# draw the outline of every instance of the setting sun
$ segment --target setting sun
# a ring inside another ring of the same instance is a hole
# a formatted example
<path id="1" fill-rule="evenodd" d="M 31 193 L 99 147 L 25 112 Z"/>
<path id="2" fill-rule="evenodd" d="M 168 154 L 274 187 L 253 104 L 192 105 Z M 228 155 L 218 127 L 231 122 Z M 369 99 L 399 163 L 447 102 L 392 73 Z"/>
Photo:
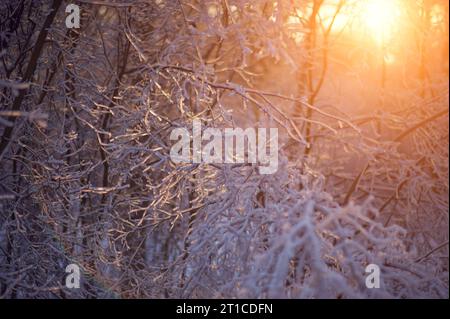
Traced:
<path id="1" fill-rule="evenodd" d="M 377 42 L 381 44 L 389 39 L 392 35 L 392 33 L 400 16 L 400 9 L 397 1 L 393 0 L 367 0 L 364 4 L 362 15 L 363 22 L 366 26 L 369 32 L 373 35 Z"/>

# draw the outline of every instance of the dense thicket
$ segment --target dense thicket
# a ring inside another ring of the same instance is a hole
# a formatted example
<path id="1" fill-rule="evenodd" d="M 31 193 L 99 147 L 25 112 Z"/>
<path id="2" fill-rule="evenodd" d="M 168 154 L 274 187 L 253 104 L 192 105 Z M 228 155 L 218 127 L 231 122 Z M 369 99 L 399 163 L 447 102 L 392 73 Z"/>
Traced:
<path id="1" fill-rule="evenodd" d="M 448 298 L 448 39 L 448 3 L 444 1 L 407 1 L 404 41 L 386 44 L 392 52 L 382 52 L 381 63 L 376 52 L 345 34 L 332 31 L 335 16 L 357 14 L 353 1 L 140 0 L 134 1 L 73 1 L 81 7 L 81 29 L 66 29 L 64 8 L 69 2 L 57 0 L 12 0 L 0 2 L 0 296 L 4 298 L 142 297 L 163 298 L 231 297 L 346 298 L 359 297 Z M 176 127 L 190 127 L 194 119 L 200 119 L 204 127 L 278 127 L 280 131 L 279 169 L 274 175 L 261 175 L 254 164 L 175 164 L 170 158 L 170 132 Z M 65 267 L 71 263 L 79 264 L 83 272 L 81 289 L 67 289 L 64 285 Z M 366 289 L 364 268 L 371 263 L 381 267 L 381 289 Z M 395 55 L 402 67 L 387 65 L 387 53 Z M 442 19 L 436 22 L 430 12 L 441 7 Z M 328 19 L 319 13 L 327 6 Z"/>

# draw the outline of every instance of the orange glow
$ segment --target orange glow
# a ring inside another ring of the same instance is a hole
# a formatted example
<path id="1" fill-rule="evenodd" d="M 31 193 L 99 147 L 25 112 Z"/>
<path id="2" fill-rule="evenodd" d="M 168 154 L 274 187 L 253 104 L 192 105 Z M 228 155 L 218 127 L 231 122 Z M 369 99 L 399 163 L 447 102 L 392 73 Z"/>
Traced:
<path id="1" fill-rule="evenodd" d="M 395 0 L 366 0 L 363 5 L 362 12 L 362 22 L 367 27 L 369 31 L 374 37 L 378 44 L 383 44 L 391 38 L 399 20 L 401 11 L 398 2 Z"/>

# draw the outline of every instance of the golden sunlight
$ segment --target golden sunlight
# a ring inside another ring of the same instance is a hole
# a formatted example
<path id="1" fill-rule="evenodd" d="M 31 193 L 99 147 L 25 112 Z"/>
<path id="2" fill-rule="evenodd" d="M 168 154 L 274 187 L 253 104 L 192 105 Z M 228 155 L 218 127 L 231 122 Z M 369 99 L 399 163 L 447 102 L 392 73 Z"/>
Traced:
<path id="1" fill-rule="evenodd" d="M 382 44 L 389 40 L 392 36 L 392 34 L 400 17 L 400 13 L 401 11 L 398 2 L 395 0 L 366 0 L 363 5 L 362 12 L 362 19 L 368 30 L 374 37 L 378 44 Z"/>

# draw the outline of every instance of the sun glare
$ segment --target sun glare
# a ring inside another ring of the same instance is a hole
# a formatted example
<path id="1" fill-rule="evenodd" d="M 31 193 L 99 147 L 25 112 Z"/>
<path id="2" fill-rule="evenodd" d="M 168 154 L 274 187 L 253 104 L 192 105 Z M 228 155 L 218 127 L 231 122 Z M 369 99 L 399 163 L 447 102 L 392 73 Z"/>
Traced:
<path id="1" fill-rule="evenodd" d="M 400 16 L 400 9 L 396 0 L 366 0 L 364 3 L 362 18 L 364 23 L 368 29 L 368 30 L 380 44 L 386 41 L 391 37 Z"/>

